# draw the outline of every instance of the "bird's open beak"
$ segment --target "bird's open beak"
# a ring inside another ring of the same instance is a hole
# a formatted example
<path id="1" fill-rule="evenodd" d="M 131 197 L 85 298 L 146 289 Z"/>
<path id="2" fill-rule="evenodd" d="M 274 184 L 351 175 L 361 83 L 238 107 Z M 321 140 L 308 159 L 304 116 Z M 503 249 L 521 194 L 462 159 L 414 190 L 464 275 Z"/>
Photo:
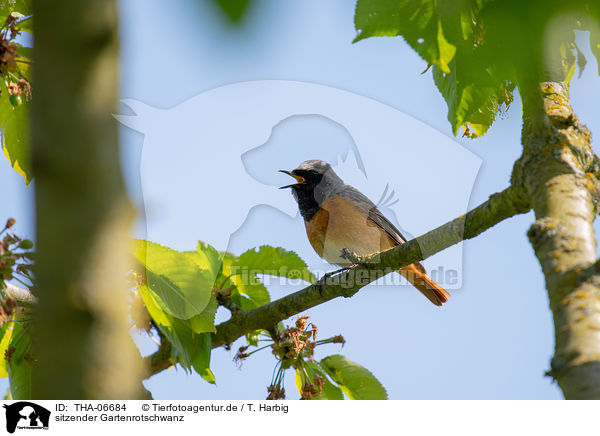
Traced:
<path id="1" fill-rule="evenodd" d="M 289 171 L 285 170 L 280 170 L 278 171 L 286 174 L 296 179 L 297 181 L 297 183 L 284 186 L 283 186 L 278 189 L 283 189 L 292 187 L 300 184 L 305 183 L 305 179 L 303 177 L 296 175 Z"/>

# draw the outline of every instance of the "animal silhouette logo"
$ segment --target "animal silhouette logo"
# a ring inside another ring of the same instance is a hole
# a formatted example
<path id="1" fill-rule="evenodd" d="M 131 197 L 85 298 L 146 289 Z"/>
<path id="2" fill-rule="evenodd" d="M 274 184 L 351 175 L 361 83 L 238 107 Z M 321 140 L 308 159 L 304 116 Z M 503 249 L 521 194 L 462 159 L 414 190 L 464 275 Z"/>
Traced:
<path id="1" fill-rule="evenodd" d="M 261 80 L 231 84 L 208 90 L 174 107 L 162 110 L 131 99 L 123 100 L 130 113 L 115 116 L 122 124 L 144 135 L 139 158 L 139 190 L 142 197 L 144 222 L 136 236 L 186 251 L 199 239 L 215 247 L 240 254 L 250 248 L 266 244 L 285 247 L 298 253 L 317 274 L 332 269 L 312 252 L 302 231 L 296 205 L 291 196 L 276 189 L 286 180 L 278 169 L 296 167 L 302 160 L 317 159 L 327 161 L 343 179 L 373 200 L 379 200 L 381 210 L 407 236 L 422 234 L 466 212 L 481 159 L 450 138 L 431 127 L 391 106 L 352 92 L 314 83 L 277 80 Z M 462 287 L 462 244 L 457 244 L 427 260 L 429 269 L 449 290 Z"/>
<path id="2" fill-rule="evenodd" d="M 6 428 L 9 433 L 14 433 L 17 428 L 22 429 L 48 429 L 50 416 L 51 412 L 45 408 L 32 402 L 21 401 L 8 405 L 4 405 L 6 417 Z"/>

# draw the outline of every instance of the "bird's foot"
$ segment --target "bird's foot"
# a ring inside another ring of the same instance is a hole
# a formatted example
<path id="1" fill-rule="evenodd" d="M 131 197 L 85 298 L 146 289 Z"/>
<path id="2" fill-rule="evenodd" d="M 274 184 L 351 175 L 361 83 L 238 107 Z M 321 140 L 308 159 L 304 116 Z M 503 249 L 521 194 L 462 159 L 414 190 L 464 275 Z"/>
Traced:
<path id="1" fill-rule="evenodd" d="M 351 268 L 357 265 L 356 264 L 360 263 L 361 259 L 359 255 L 353 252 L 347 248 L 343 248 L 340 253 L 340 257 L 346 260 L 347 260 L 353 264 L 350 268 Z"/>

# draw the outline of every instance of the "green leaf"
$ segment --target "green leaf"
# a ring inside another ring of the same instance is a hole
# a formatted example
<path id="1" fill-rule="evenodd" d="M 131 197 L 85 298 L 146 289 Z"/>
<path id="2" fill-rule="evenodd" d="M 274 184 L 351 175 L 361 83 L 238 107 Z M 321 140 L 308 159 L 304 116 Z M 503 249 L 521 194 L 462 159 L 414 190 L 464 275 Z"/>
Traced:
<path id="1" fill-rule="evenodd" d="M 325 358 L 320 361 L 321 366 L 339 387 L 353 400 L 383 400 L 388 399 L 386 391 L 379 381 L 373 375 L 373 374 L 363 367 L 341 355 L 333 355 Z"/>
<path id="2" fill-rule="evenodd" d="M 32 69 L 31 67 L 33 63 L 33 48 L 21 46 L 18 43 L 19 47 L 17 51 L 17 56 L 15 60 L 17 64 L 17 72 L 19 77 L 26 79 L 31 85 L 32 77 Z"/>
<path id="3" fill-rule="evenodd" d="M 34 14 L 33 13 L 33 0 L 17 0 L 13 3 L 15 4 L 14 9 L 14 11 L 20 12 L 22 14 L 26 16 Z"/>
<path id="4" fill-rule="evenodd" d="M 325 384 L 322 386 L 320 395 L 316 397 L 310 398 L 313 400 L 344 400 L 342 390 L 333 384 L 326 373 L 317 362 L 304 361 L 304 367 L 312 383 L 315 383 L 315 375 L 319 375 L 325 380 Z M 303 391 L 303 379 L 306 378 L 301 369 L 296 368 L 295 373 L 295 382 L 299 393 L 302 397 Z"/>
<path id="5" fill-rule="evenodd" d="M 0 378 L 8 377 L 8 366 L 7 362 L 5 358 L 6 352 L 9 347 L 11 341 L 13 330 L 12 322 L 5 322 L 0 329 L 0 334 L 2 335 L 2 339 L 0 341 Z"/>
<path id="6" fill-rule="evenodd" d="M 225 281 L 224 288 L 234 285 L 234 289 L 232 291 L 231 298 L 235 304 L 243 310 L 249 310 L 260 306 L 269 302 L 270 298 L 268 291 L 260 281 L 256 275 L 256 271 L 251 271 L 247 268 L 237 266 L 231 267 L 240 259 L 227 256 L 222 259 L 222 271 L 217 280 L 220 287 L 222 281 Z"/>
<path id="7" fill-rule="evenodd" d="M 202 269 L 204 269 L 210 272 L 212 276 L 216 278 L 221 266 L 221 257 L 218 251 L 213 246 L 199 240 L 196 251 L 186 251 L 182 253 L 187 256 L 197 264 Z"/>
<path id="8" fill-rule="evenodd" d="M 174 358 L 178 359 L 183 368 L 189 371 L 192 367 L 207 381 L 214 384 L 214 377 L 209 369 L 211 348 L 210 339 L 210 333 L 199 333 L 193 329 L 198 327 L 197 322 L 197 317 L 187 320 L 182 320 L 175 317 L 170 314 L 161 298 L 156 295 L 147 285 L 140 285 L 138 288 L 141 296 L 150 315 L 161 332 L 170 342 L 174 350 Z M 208 305 L 214 305 L 216 308 L 216 302 Z M 214 331 L 214 324 L 212 324 L 212 331 Z"/>
<path id="9" fill-rule="evenodd" d="M 18 12 L 26 16 L 33 14 L 32 4 L 32 0 L 0 0 L 0 19 L 5 20 L 11 12 Z"/>
<path id="10" fill-rule="evenodd" d="M 342 391 L 339 387 L 333 384 L 329 377 L 327 373 L 321 366 L 318 362 L 313 362 L 307 361 L 305 363 L 310 374 L 313 378 L 316 373 L 325 379 L 325 384 L 323 385 L 321 395 L 316 400 L 342 400 L 344 399 Z"/>
<path id="11" fill-rule="evenodd" d="M 25 17 L 19 21 L 17 23 L 17 28 L 22 31 L 29 33 L 33 33 L 33 25 L 34 19 L 33 21 L 33 16 L 28 16 L 30 17 Z"/>
<path id="12" fill-rule="evenodd" d="M 214 295 L 212 295 L 208 305 L 202 313 L 191 318 L 187 321 L 191 329 L 196 333 L 212 332 L 216 332 L 216 328 L 214 323 L 215 317 L 216 312 L 218 308 L 218 304 Z"/>
<path id="13" fill-rule="evenodd" d="M 457 47 L 464 44 L 468 41 L 472 40 L 474 32 L 474 25 L 473 18 L 478 11 L 482 7 L 481 1 L 475 0 L 453 0 L 452 2 L 442 1 L 436 1 L 436 11 L 440 18 L 445 34 L 450 42 Z"/>
<path id="14" fill-rule="evenodd" d="M 598 72 L 600 76 L 600 28 L 590 29 L 590 42 L 591 50 L 598 64 Z"/>
<path id="15" fill-rule="evenodd" d="M 573 76 L 575 72 L 577 63 L 577 57 L 573 50 L 576 46 L 574 42 L 569 43 L 564 43 L 560 45 L 561 62 L 563 66 L 565 77 L 564 81 L 568 84 Z M 581 53 L 577 48 L 577 54 Z"/>
<path id="16" fill-rule="evenodd" d="M 188 350 L 184 343 L 188 343 L 184 337 L 188 336 L 192 337 L 193 332 L 183 324 L 182 320 L 179 320 L 168 313 L 161 299 L 145 285 L 140 285 L 138 289 L 149 314 L 161 332 L 169 341 L 176 352 L 174 357 L 177 357 L 184 368 L 189 369 L 191 365 L 193 350 Z"/>
<path id="17" fill-rule="evenodd" d="M 255 330 L 257 331 L 246 333 L 246 338 L 248 345 L 254 346 L 258 346 L 258 341 L 260 338 L 262 331 L 263 330 Z"/>
<path id="18" fill-rule="evenodd" d="M 199 256 L 202 260 L 200 265 L 206 265 L 209 270 L 216 276 L 218 274 L 221 264 L 221 256 L 217 250 L 209 244 L 199 241 L 197 247 L 197 252 Z"/>
<path id="19" fill-rule="evenodd" d="M 474 72 L 470 63 L 474 62 L 460 52 L 450 64 L 451 72 L 447 74 L 437 67 L 433 66 L 433 76 L 435 84 L 446 101 L 448 108 L 448 119 L 452 127 L 453 133 L 456 137 L 459 127 L 467 125 L 472 129 L 470 134 L 465 135 L 473 138 L 483 136 L 492 124 L 503 103 L 508 106 L 512 100 L 512 93 L 515 85 L 500 81 L 491 75 L 489 71 Z"/>
<path id="20" fill-rule="evenodd" d="M 146 282 L 149 288 L 161 298 L 170 314 L 181 319 L 188 319 L 200 314 L 205 310 L 211 299 L 214 276 L 210 270 L 200 268 L 199 264 L 187 253 L 182 253 L 153 242 L 140 240 L 134 240 L 134 255 L 146 269 Z"/>
<path id="21" fill-rule="evenodd" d="M 232 294 L 232 300 L 243 310 L 249 310 L 263 305 L 270 302 L 270 296 L 266 288 L 256 276 L 243 275 L 233 275 L 229 280 L 237 287 Z"/>
<path id="22" fill-rule="evenodd" d="M 31 380 L 32 376 L 31 357 L 31 342 L 29 329 L 21 319 L 17 319 L 10 324 L 12 324 L 12 335 L 9 347 L 14 347 L 14 351 L 7 366 L 7 370 L 9 378 L 11 395 L 14 400 L 32 399 L 32 389 Z"/>
<path id="23" fill-rule="evenodd" d="M 504 9 L 487 0 L 458 0 L 451 2 L 435 0 L 358 0 L 355 17 L 355 26 L 358 33 L 356 41 L 373 36 L 403 36 L 410 46 L 433 67 L 433 77 L 448 106 L 448 119 L 456 136 L 461 125 L 465 130 L 465 136 L 473 138 L 482 136 L 492 124 L 503 104 L 509 105 L 512 99 L 514 64 L 499 61 L 502 56 L 497 47 L 519 51 L 521 44 L 516 44 L 522 34 L 512 35 L 509 27 L 505 30 L 500 26 L 506 22 Z M 488 19 L 487 25 L 481 17 L 483 14 Z M 572 72 L 570 64 L 568 73 Z"/>
<path id="24" fill-rule="evenodd" d="M 211 384 L 215 384 L 215 379 L 214 375 L 210 369 L 210 360 L 212 348 L 211 341 L 211 337 L 210 333 L 205 333 L 200 336 L 201 344 L 195 357 L 192 364 L 197 373 L 204 379 Z"/>
<path id="25" fill-rule="evenodd" d="M 316 280 L 315 276 L 309 271 L 306 264 L 295 252 L 286 250 L 280 247 L 274 247 L 265 245 L 255 249 L 251 249 L 245 252 L 236 260 L 232 262 L 230 269 L 232 274 L 242 274 L 246 273 L 253 277 L 257 274 L 262 274 L 290 278 L 299 278 L 308 282 L 312 282 Z"/>
<path id="26" fill-rule="evenodd" d="M 31 154 L 31 150 L 29 128 L 29 103 L 25 103 L 15 107 L 10 104 L 7 97 L 8 92 L 3 84 L 2 95 L 0 99 L 0 121 L 2 124 L 2 144 L 3 150 L 11 165 L 25 180 L 28 186 L 32 179 Z"/>
<path id="27" fill-rule="evenodd" d="M 408 44 L 426 61 L 437 66 L 444 72 L 449 73 L 448 63 L 453 59 L 457 48 L 447 40 L 437 8 L 438 0 L 358 0 L 355 13 L 355 27 L 357 34 L 354 42 L 373 36 L 395 36 L 402 35 Z"/>
<path id="28" fill-rule="evenodd" d="M 18 248 L 26 250 L 32 249 L 34 245 L 32 241 L 27 239 L 23 239 L 25 240 L 21 240 L 18 246 Z"/>
<path id="29" fill-rule="evenodd" d="M 33 47 L 26 47 L 19 44 L 16 44 L 20 46 L 17 50 L 18 55 L 17 59 L 25 59 L 30 61 L 33 59 L 33 55 L 34 51 L 33 52 Z"/>
<path id="30" fill-rule="evenodd" d="M 269 302 L 270 298 L 268 291 L 258 277 L 259 274 L 283 277 L 294 279 L 298 278 L 313 283 L 317 278 L 309 271 L 305 262 L 295 253 L 279 247 L 274 247 L 265 245 L 255 249 L 250 249 L 238 257 L 226 252 L 219 252 L 221 263 L 215 287 L 225 287 L 234 286 L 231 297 L 234 303 L 242 309 L 247 310 L 261 306 Z"/>
<path id="31" fill-rule="evenodd" d="M 0 0 L 0 17 L 2 17 L 6 18 L 12 11 L 13 10 L 15 1 L 13 0 Z"/>
<path id="32" fill-rule="evenodd" d="M 221 9 L 230 21 L 235 24 L 240 22 L 243 17 L 251 4 L 251 0 L 213 0 L 217 6 Z"/>

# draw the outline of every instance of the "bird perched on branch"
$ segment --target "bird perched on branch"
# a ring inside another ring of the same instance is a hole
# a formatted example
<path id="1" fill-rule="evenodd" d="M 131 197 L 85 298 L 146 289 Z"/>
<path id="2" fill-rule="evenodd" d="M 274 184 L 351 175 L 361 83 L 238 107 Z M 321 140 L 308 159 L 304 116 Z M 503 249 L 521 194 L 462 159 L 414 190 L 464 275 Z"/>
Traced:
<path id="1" fill-rule="evenodd" d="M 386 250 L 407 241 L 396 228 L 377 208 L 366 196 L 352 186 L 345 184 L 328 163 L 320 160 L 308 160 L 292 171 L 280 170 L 296 179 L 296 183 L 279 188 L 291 188 L 294 197 L 298 203 L 300 212 L 304 220 L 309 241 L 318 255 L 330 263 L 342 266 L 349 262 L 341 256 L 344 248 L 359 255 L 371 254 Z M 448 301 L 450 294 L 427 276 L 425 268 L 419 263 L 414 263 L 397 271 L 402 275 L 435 305 L 439 306 Z"/>

